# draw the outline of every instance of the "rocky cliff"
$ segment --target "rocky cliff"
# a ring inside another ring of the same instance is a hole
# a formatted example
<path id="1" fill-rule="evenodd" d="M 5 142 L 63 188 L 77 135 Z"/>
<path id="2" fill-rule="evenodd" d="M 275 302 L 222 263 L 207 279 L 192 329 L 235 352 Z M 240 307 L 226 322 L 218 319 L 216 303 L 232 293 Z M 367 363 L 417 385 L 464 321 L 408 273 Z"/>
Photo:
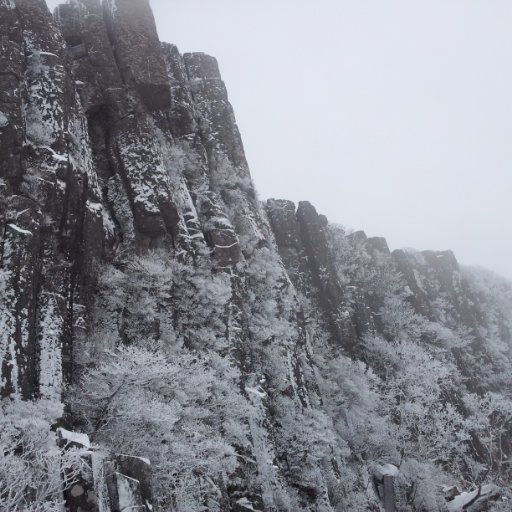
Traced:
<path id="1" fill-rule="evenodd" d="M 50 14 L 43 0 L 0 0 L 0 356 L 4 463 L 0 462 L 0 507 L 6 510 L 57 510 L 63 499 L 69 511 L 143 510 L 226 511 L 456 510 L 457 499 L 476 510 L 492 506 L 501 511 L 510 471 L 512 324 L 512 285 L 487 272 L 461 268 L 451 252 L 390 252 L 385 240 L 333 226 L 307 202 L 258 201 L 231 106 L 215 58 L 202 54 L 180 54 L 176 47 L 159 41 L 148 0 L 71 0 Z M 56 488 L 1 476 L 16 473 L 47 483 L 55 470 L 43 465 L 35 477 L 34 460 L 57 458 Z M 38 439 L 59 437 L 60 453 L 19 436 L 20 429 L 31 434 L 37 421 Z M 455 485 L 476 491 L 465 502 L 453 490 Z"/>

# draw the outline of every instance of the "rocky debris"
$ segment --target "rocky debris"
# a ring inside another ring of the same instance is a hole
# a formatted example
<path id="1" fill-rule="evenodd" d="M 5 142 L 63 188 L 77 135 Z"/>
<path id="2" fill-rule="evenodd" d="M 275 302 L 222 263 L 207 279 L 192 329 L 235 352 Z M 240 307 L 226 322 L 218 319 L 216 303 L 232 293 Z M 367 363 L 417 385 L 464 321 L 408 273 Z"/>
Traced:
<path id="1" fill-rule="evenodd" d="M 121 512 L 129 510 L 151 511 L 153 502 L 151 482 L 152 470 L 149 460 L 143 458 L 126 455 L 116 455 L 112 457 L 101 453 L 96 453 L 87 435 L 67 430 L 63 428 L 57 428 L 58 447 L 65 450 L 74 449 L 81 450 L 80 456 L 83 462 L 78 475 L 73 477 L 74 483 L 65 491 L 66 509 L 70 512 L 99 512 L 104 510 L 106 504 L 100 505 L 101 499 L 98 490 L 106 483 L 109 503 L 108 504 L 110 512 Z M 107 482 L 97 482 L 98 478 L 105 479 Z M 102 467 L 102 471 L 98 472 L 98 462 Z"/>
<path id="2" fill-rule="evenodd" d="M 64 496 L 66 504 L 66 509 L 70 512 L 99 512 L 95 484 L 95 478 L 93 468 L 93 454 L 89 437 L 85 434 L 75 432 L 67 430 L 61 427 L 57 429 L 57 443 L 60 448 L 64 450 L 68 450 L 75 449 L 80 451 L 80 456 L 82 463 L 77 474 L 67 476 L 72 483 L 64 492 Z"/>
<path id="3" fill-rule="evenodd" d="M 454 499 L 456 496 L 460 494 L 460 491 L 457 486 L 444 486 L 442 490 L 446 501 L 450 501 Z"/>
<path id="4" fill-rule="evenodd" d="M 254 507 L 253 503 L 247 498 L 241 498 L 234 503 L 233 511 L 236 512 L 253 512 L 258 510 L 258 509 Z"/>
<path id="5" fill-rule="evenodd" d="M 119 473 L 115 473 L 116 491 L 117 491 L 115 496 L 111 496 L 111 507 L 114 512 L 123 512 L 127 510 L 131 510 L 142 511 L 146 509 L 141 498 L 140 485 L 138 481 L 128 477 Z"/>

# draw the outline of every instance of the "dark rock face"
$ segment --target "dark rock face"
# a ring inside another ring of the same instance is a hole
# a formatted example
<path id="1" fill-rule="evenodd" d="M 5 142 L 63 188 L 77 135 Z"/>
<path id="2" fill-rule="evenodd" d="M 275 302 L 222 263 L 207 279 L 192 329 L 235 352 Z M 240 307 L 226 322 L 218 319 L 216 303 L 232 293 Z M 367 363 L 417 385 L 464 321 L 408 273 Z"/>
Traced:
<path id="1" fill-rule="evenodd" d="M 12 299 L 7 298 L 3 350 L 10 355 L 3 361 L 10 376 L 4 389 L 25 397 L 52 392 L 62 379 L 63 354 L 71 341 L 71 312 L 68 307 L 75 293 L 73 281 L 77 269 L 72 267 L 84 212 L 83 198 L 89 188 L 93 189 L 96 182 L 95 174 L 90 164 L 88 148 L 79 147 L 79 140 L 87 137 L 79 103 L 71 79 L 65 69 L 63 41 L 44 2 L 7 3 L 12 26 L 16 31 L 24 56 L 14 58 L 19 84 L 14 90 L 21 100 L 13 99 L 8 119 L 13 128 L 6 145 L 2 145 L 2 152 L 12 155 L 19 150 L 20 164 L 2 174 L 6 195 L 2 215 L 6 224 L 3 246 L 3 267 L 12 280 Z M 11 143 L 21 136 L 26 140 L 18 149 Z M 21 98 L 24 104 L 22 117 Z M 56 364 L 46 364 L 53 359 Z"/>
<path id="2" fill-rule="evenodd" d="M 335 334 L 341 343 L 344 337 L 344 330 L 342 320 L 336 316 L 337 307 L 343 300 L 343 292 L 337 276 L 332 265 L 326 234 L 327 223 L 325 217 L 318 215 L 314 207 L 309 203 L 304 201 L 299 203 L 297 211 L 297 218 L 299 223 L 301 235 L 304 242 L 305 249 L 313 275 L 317 285 L 320 289 L 322 298 L 325 303 L 325 307 L 331 311 L 332 323 Z"/>
<path id="3" fill-rule="evenodd" d="M 250 188 L 250 176 L 241 139 L 235 120 L 233 110 L 228 100 L 227 91 L 221 77 L 216 59 L 208 55 L 200 53 L 184 54 L 184 59 L 191 93 L 197 108 L 202 118 L 207 121 L 206 132 L 214 133 L 215 146 L 220 147 L 238 171 L 235 176 L 230 176 L 231 180 L 238 178 L 249 182 L 243 185 Z M 207 144 L 207 149 L 213 150 L 213 145 Z M 207 138 L 203 135 L 203 140 L 207 141 Z M 235 187 L 236 181 L 231 181 Z"/>
<path id="4" fill-rule="evenodd" d="M 160 42 L 157 35 L 155 22 L 148 0 L 114 0 L 103 3 L 107 28 L 118 68 L 124 83 L 129 84 L 134 84 L 148 110 L 162 110 L 170 105 L 170 94 L 168 80 L 165 66 L 160 49 Z"/>
<path id="5" fill-rule="evenodd" d="M 85 2 L 62 4 L 55 11 L 55 19 L 61 29 L 69 58 L 83 107 L 86 112 L 90 110 L 115 101 L 123 89 L 123 82 L 118 68 L 115 62 L 114 50 L 111 44 L 105 21 L 102 7 L 99 0 L 85 0 Z"/>
<path id="6" fill-rule="evenodd" d="M 270 200 L 267 204 L 267 211 L 269 218 L 283 262 L 292 280 L 299 290 L 313 286 L 316 290 L 317 296 L 331 329 L 333 335 L 339 345 L 351 351 L 356 343 L 356 336 L 355 327 L 346 314 L 343 307 L 346 302 L 345 293 L 334 268 L 326 232 L 328 222 L 324 216 L 318 214 L 313 206 L 307 202 L 300 202 L 295 213 L 295 205 L 288 201 L 280 201 Z"/>
<path id="7" fill-rule="evenodd" d="M 379 252 L 386 255 L 390 255 L 390 251 L 386 239 L 382 237 L 371 237 L 366 240 L 366 245 L 370 252 L 374 254 Z"/>
<path id="8" fill-rule="evenodd" d="M 432 306 L 439 295 L 447 300 L 450 305 L 450 315 L 454 324 L 464 325 L 470 328 L 475 328 L 479 321 L 477 308 L 469 294 L 457 261 L 451 251 L 438 252 L 434 251 L 425 251 L 418 255 L 408 254 L 401 250 L 393 251 L 393 258 L 412 292 L 411 301 L 416 309 L 427 317 L 433 318 Z"/>
<path id="9" fill-rule="evenodd" d="M 230 219 L 224 202 L 244 188 L 242 194 L 254 226 L 258 209 L 233 113 L 215 59 L 201 54 L 182 57 L 174 47 L 159 43 L 151 10 L 147 2 L 125 1 L 100 5 L 98 1 L 71 2 L 57 7 L 54 20 L 42 0 L 1 3 L 2 52 L 0 137 L 2 145 L 1 171 L 2 261 L 7 292 L 2 298 L 2 395 L 59 397 L 62 383 L 71 377 L 78 340 L 86 337 L 99 261 L 112 259 L 118 250 L 139 251 L 164 247 L 179 258 L 194 258 L 198 251 L 212 250 L 218 269 L 233 269 L 241 261 L 241 247 L 232 221 L 243 221 L 241 212 Z M 229 192 L 224 187 L 234 173 L 237 177 Z"/>
<path id="10" fill-rule="evenodd" d="M 391 253 L 384 238 L 368 238 L 364 232 L 337 232 L 310 203 L 270 199 L 264 206 L 257 201 L 236 120 L 215 58 L 201 53 L 181 55 L 176 47 L 159 41 L 148 0 L 76 0 L 59 6 L 52 17 L 43 0 L 0 0 L 0 392 L 2 397 L 60 401 L 63 390 L 106 351 L 141 337 L 149 344 L 163 341 L 166 330 L 197 354 L 213 345 L 221 356 L 231 355 L 240 373 L 240 394 L 256 413 L 245 420 L 252 441 L 241 449 L 243 464 L 231 482 L 201 481 L 216 497 L 215 510 L 336 510 L 340 499 L 333 490 L 343 480 L 341 451 L 332 441 L 335 423 L 346 413 L 340 412 L 332 420 L 326 412 L 314 352 L 319 349 L 332 358 L 345 355 L 363 358 L 367 336 L 390 337 L 382 315 L 390 295 L 404 297 L 411 311 L 431 322 L 471 331 L 473 345 L 484 354 L 485 329 L 492 323 L 482 308 L 486 300 L 459 266 L 452 252 Z M 144 458 L 111 454 L 104 455 L 91 452 L 90 469 L 67 493 L 69 510 L 100 510 L 101 499 L 113 510 L 152 510 L 151 468 Z M 117 275 L 143 267 L 144 277 L 130 286 L 132 295 L 152 290 L 147 281 L 170 276 L 157 297 L 146 296 L 147 311 L 135 311 L 129 297 L 117 293 Z M 316 460 L 310 452 L 292 453 L 290 443 L 306 443 L 312 434 L 325 451 Z M 499 338 L 511 343 L 511 330 L 504 318 L 499 317 Z M 184 317 L 193 314 L 197 334 L 191 337 Z M 200 317 L 211 303 L 215 304 L 213 319 Z M 158 253 L 161 262 L 147 264 L 143 259 Z"/>
<path id="11" fill-rule="evenodd" d="M 285 200 L 277 200 L 271 199 L 267 201 L 267 213 L 282 260 L 293 283 L 298 287 L 301 268 L 301 261 L 304 257 L 299 224 L 296 215 L 296 208 L 293 202 Z"/>
<path id="12" fill-rule="evenodd" d="M 152 478 L 150 461 L 138 457 L 134 457 L 123 455 L 118 455 L 116 458 L 116 462 L 120 473 L 125 476 L 133 479 L 139 482 L 139 489 L 141 501 L 145 506 L 153 504 L 151 479 Z"/>
<path id="13" fill-rule="evenodd" d="M 148 512 L 152 511 L 151 468 L 149 461 L 135 457 L 131 457 L 123 455 L 118 455 L 114 461 L 108 461 L 104 463 L 108 490 L 110 511 L 115 512 L 122 512 L 126 510 L 134 510 Z"/>
<path id="14" fill-rule="evenodd" d="M 198 136 L 198 129 L 194 115 L 194 103 L 188 85 L 188 77 L 186 65 L 177 47 L 167 43 L 162 43 L 162 50 L 170 85 L 171 95 L 171 102 L 168 119 L 173 136 L 179 139 L 183 137 L 193 140 Z"/>

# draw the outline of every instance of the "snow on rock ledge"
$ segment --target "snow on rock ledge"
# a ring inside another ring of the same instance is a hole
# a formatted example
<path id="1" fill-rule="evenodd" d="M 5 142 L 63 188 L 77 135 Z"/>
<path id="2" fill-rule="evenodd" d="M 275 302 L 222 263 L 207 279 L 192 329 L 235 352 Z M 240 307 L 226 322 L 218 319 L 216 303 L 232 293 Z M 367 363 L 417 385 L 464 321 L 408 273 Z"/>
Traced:
<path id="1" fill-rule="evenodd" d="M 489 502 L 498 500 L 500 493 L 500 488 L 492 484 L 484 485 L 470 492 L 463 492 L 454 497 L 453 499 L 447 503 L 447 509 L 451 512 L 482 512 L 488 510 Z"/>
<path id="2" fill-rule="evenodd" d="M 86 434 L 69 431 L 63 428 L 57 428 L 57 434 L 59 439 L 59 443 L 63 446 L 70 447 L 76 447 L 90 449 L 91 445 L 88 435 Z"/>

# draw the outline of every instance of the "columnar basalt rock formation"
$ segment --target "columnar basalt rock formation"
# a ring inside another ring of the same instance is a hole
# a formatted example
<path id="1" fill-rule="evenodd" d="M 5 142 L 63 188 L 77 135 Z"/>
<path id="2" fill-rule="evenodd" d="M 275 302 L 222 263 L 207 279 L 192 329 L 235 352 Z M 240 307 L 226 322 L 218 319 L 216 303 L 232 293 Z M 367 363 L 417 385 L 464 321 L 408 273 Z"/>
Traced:
<path id="1" fill-rule="evenodd" d="M 195 355 L 190 368 L 206 353 L 219 357 L 204 365 L 203 374 L 222 364 L 237 374 L 235 413 L 248 410 L 237 430 L 228 421 L 218 429 L 227 440 L 226 458 L 236 453 L 237 465 L 224 480 L 194 469 L 199 485 L 190 485 L 200 496 L 202 510 L 273 511 L 391 510 L 397 499 L 411 507 L 421 479 L 410 470 L 401 483 L 385 475 L 386 500 L 371 488 L 373 462 L 402 462 L 406 456 L 390 449 L 385 461 L 370 460 L 371 442 L 356 444 L 350 416 L 351 403 L 363 409 L 376 392 L 357 401 L 354 382 L 374 382 L 376 372 L 365 367 L 382 347 L 407 345 L 406 335 L 437 349 L 436 356 L 461 372 L 470 389 L 483 393 L 495 389 L 474 363 L 485 359 L 488 371 L 496 371 L 496 355 L 488 346 L 491 337 L 504 355 L 510 352 L 512 323 L 503 308 L 457 262 L 452 252 L 391 252 L 384 238 L 369 238 L 361 231 L 350 234 L 333 225 L 309 203 L 278 200 L 258 201 L 235 118 L 215 58 L 201 53 L 181 55 L 175 45 L 160 43 L 148 0 L 72 0 L 50 13 L 43 0 L 0 0 L 0 393 L 5 401 L 27 400 L 74 401 L 65 393 L 121 346 L 146 346 L 173 359 L 182 348 Z M 136 441 L 127 444 L 138 453 L 119 455 L 100 434 L 110 420 L 105 415 L 126 379 L 108 397 L 98 417 L 82 418 L 71 410 L 61 420 L 69 428 L 88 428 L 99 444 L 84 456 L 90 463 L 80 482 L 66 490 L 68 510 L 151 510 L 153 497 L 149 464 Z M 176 505 L 183 480 L 168 484 L 160 473 L 156 481 L 172 495 L 173 505 L 157 494 L 162 511 Z M 375 429 L 398 432 L 401 424 L 392 414 Z M 459 410 L 470 414 L 460 398 L 445 391 Z M 477 463 L 484 462 L 477 446 L 467 452 Z M 166 400 L 184 390 L 163 389 Z M 494 460 L 489 469 L 499 474 L 503 467 Z M 198 435 L 196 417 L 187 438 Z M 173 439 L 160 441 L 163 454 Z M 153 390 L 157 378 L 144 385 Z"/>

